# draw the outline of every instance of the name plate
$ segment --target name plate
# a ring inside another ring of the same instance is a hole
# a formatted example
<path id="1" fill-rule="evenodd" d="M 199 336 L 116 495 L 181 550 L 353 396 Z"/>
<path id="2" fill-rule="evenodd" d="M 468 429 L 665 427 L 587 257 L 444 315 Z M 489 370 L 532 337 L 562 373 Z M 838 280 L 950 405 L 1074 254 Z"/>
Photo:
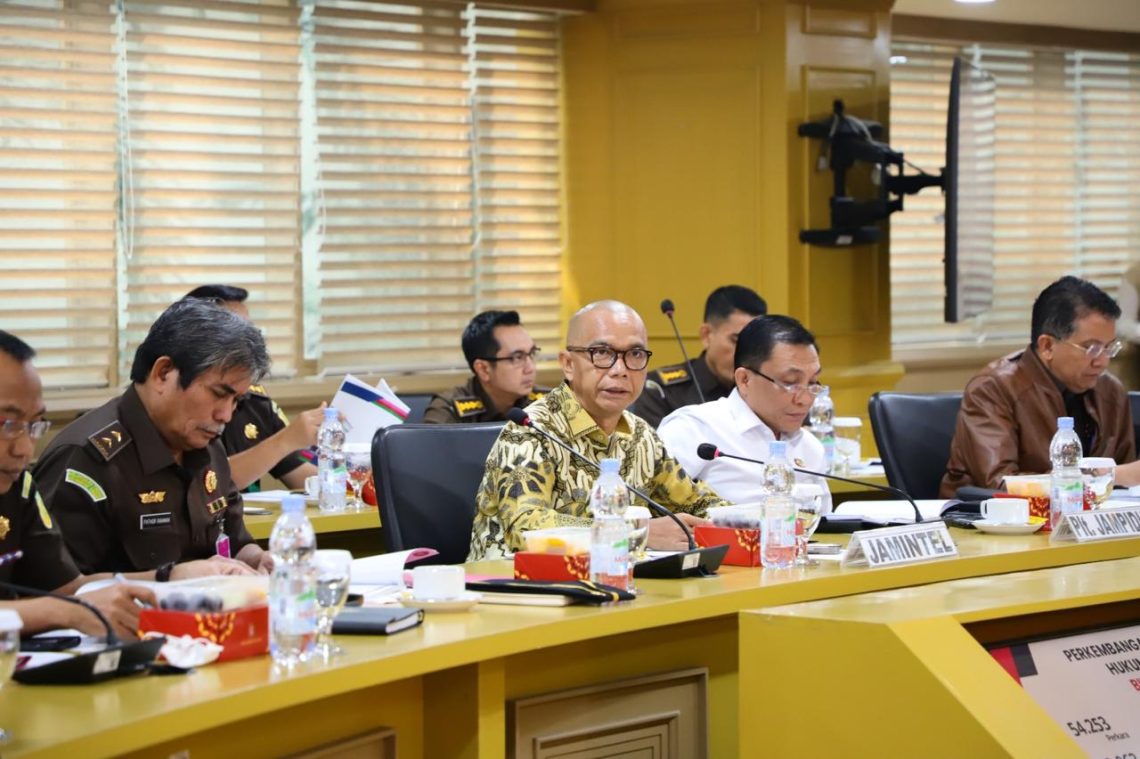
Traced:
<path id="1" fill-rule="evenodd" d="M 958 556 L 958 550 L 944 522 L 939 521 L 854 532 L 851 538 L 841 566 L 857 566 L 865 564 L 872 568 L 907 564 Z"/>
<path id="2" fill-rule="evenodd" d="M 1050 537 L 1050 542 L 1084 542 L 1140 536 L 1140 507 L 1128 507 L 1076 512 L 1064 514 L 1060 523 Z"/>

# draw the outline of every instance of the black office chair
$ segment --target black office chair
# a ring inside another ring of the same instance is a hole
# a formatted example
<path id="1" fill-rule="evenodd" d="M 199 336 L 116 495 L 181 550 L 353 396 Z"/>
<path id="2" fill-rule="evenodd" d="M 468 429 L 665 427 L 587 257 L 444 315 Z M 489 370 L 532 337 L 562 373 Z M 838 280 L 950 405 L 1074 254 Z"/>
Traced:
<path id="1" fill-rule="evenodd" d="M 468 553 L 475 510 L 475 496 L 483 475 L 486 458 L 502 427 L 502 423 L 479 424 L 403 424 L 380 429 L 373 438 L 372 461 L 377 483 L 384 549 L 388 552 L 424 547 L 436 549 L 440 554 L 423 563 L 455 564 L 464 562 Z"/>
<path id="2" fill-rule="evenodd" d="M 1137 451 L 1140 452 L 1140 391 L 1131 391 L 1128 393 L 1129 399 Z"/>
<path id="3" fill-rule="evenodd" d="M 409 414 L 405 421 L 406 424 L 414 424 L 421 423 L 424 417 L 424 413 L 431 400 L 434 396 L 430 394 L 412 394 L 400 395 L 400 400 L 409 406 Z"/>
<path id="4" fill-rule="evenodd" d="M 903 490 L 916 499 L 937 499 L 939 488 L 948 461 L 958 413 L 962 399 L 962 393 L 914 394 L 878 392 L 869 399 L 869 413 L 873 433 L 890 485 Z"/>

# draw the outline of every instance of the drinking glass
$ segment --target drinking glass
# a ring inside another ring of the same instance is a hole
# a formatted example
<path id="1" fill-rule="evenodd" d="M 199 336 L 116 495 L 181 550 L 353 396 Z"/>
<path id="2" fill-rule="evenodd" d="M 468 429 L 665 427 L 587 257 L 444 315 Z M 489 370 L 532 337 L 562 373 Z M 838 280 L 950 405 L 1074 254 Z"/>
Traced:
<path id="1" fill-rule="evenodd" d="M 633 575 L 634 565 L 640 561 L 644 561 L 647 557 L 648 528 L 651 515 L 647 507 L 631 506 L 626 511 L 624 517 L 629 527 L 629 547 L 630 577 L 628 589 L 632 592 L 636 592 Z"/>
<path id="2" fill-rule="evenodd" d="M 823 489 L 821 485 L 806 483 L 798 483 L 793 486 L 793 497 L 796 507 L 796 552 L 795 565 L 801 567 L 818 565 L 818 561 L 808 557 L 808 542 L 820 523 L 823 507 Z"/>
<path id="3" fill-rule="evenodd" d="M 22 627 L 22 620 L 17 611 L 8 609 L 0 609 L 0 689 L 7 682 L 15 668 L 20 646 L 20 634 Z M 9 734 L 0 726 L 0 746 L 7 742 Z"/>
<path id="4" fill-rule="evenodd" d="M 1095 457 L 1084 457 L 1078 463 L 1084 483 L 1086 502 L 1086 508 L 1096 509 L 1103 508 L 1112 494 L 1114 488 L 1116 464 L 1115 460 L 1111 458 Z"/>
<path id="5" fill-rule="evenodd" d="M 344 651 L 332 641 L 331 632 L 334 619 L 346 602 L 351 578 L 352 555 L 349 551 L 330 549 L 316 550 L 314 562 L 317 574 L 317 598 L 318 614 L 315 653 L 327 661 L 332 657 L 340 654 Z"/>
<path id="6" fill-rule="evenodd" d="M 367 508 L 361 497 L 362 488 L 367 481 L 371 473 L 371 453 L 369 444 L 362 444 L 358 446 L 354 444 L 348 444 L 345 449 L 348 478 L 353 491 L 352 503 L 348 505 L 348 510 L 361 511 Z"/>

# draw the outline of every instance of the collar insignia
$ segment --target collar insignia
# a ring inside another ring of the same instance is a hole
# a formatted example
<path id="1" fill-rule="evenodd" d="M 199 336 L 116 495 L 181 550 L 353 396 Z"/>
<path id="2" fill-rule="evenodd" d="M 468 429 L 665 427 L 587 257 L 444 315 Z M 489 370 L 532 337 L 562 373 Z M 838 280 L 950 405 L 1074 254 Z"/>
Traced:
<path id="1" fill-rule="evenodd" d="M 660 384 L 666 387 L 686 382 L 691 381 L 691 377 L 687 368 L 681 365 L 663 368 L 657 372 L 660 379 Z"/>
<path id="2" fill-rule="evenodd" d="M 459 418 L 466 418 L 484 413 L 485 407 L 483 401 L 477 398 L 468 397 L 458 398 L 454 400 L 454 407 Z"/>
<path id="3" fill-rule="evenodd" d="M 216 472 L 210 469 L 205 472 L 204 483 L 207 494 L 212 494 L 217 490 L 218 484 L 218 480 Z"/>
<path id="4" fill-rule="evenodd" d="M 257 439 L 259 435 L 259 431 L 256 425 L 252 423 L 248 423 L 244 428 L 244 435 L 246 439 L 252 440 Z"/>
<path id="5" fill-rule="evenodd" d="M 8 534 L 10 530 L 10 520 L 6 517 L 0 517 L 0 540 L 4 540 Z"/>

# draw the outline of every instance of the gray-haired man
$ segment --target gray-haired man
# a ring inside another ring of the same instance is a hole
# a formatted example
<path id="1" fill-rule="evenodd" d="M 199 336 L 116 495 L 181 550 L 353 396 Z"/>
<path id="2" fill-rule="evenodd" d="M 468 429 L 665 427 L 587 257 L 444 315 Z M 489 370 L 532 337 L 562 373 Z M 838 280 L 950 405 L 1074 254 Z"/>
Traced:
<path id="1" fill-rule="evenodd" d="M 74 559 L 84 573 L 156 570 L 157 580 L 167 579 L 175 563 L 218 555 L 231 556 L 262 572 L 271 568 L 270 556 L 257 546 L 244 526 L 242 500 L 231 479 L 227 455 L 219 439 L 239 397 L 268 370 L 269 360 L 262 335 L 249 322 L 217 305 L 196 299 L 174 303 L 157 319 L 136 352 L 131 371 L 132 385 L 121 395 L 73 422 L 50 443 L 33 471 Z"/>

